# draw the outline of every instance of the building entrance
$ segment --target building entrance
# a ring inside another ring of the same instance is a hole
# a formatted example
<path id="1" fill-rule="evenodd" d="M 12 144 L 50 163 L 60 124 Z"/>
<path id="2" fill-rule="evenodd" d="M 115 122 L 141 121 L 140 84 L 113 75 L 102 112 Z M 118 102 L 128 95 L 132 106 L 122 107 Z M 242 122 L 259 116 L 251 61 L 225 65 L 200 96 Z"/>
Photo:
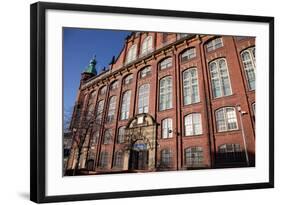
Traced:
<path id="1" fill-rule="evenodd" d="M 146 150 L 138 150 L 140 151 L 135 150 L 131 150 L 130 154 L 129 169 L 134 170 L 146 170 L 148 167 L 148 151 Z"/>

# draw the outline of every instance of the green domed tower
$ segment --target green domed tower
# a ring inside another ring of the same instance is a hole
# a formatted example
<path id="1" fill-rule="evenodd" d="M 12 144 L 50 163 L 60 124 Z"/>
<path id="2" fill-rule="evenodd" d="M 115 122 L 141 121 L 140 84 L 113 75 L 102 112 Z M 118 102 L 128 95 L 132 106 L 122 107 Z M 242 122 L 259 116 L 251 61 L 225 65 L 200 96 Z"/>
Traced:
<path id="1" fill-rule="evenodd" d="M 82 74 L 82 81 L 84 81 L 92 77 L 97 75 L 96 64 L 97 64 L 96 57 L 95 55 L 92 60 L 91 58 L 91 60 L 89 64 L 85 69 Z"/>

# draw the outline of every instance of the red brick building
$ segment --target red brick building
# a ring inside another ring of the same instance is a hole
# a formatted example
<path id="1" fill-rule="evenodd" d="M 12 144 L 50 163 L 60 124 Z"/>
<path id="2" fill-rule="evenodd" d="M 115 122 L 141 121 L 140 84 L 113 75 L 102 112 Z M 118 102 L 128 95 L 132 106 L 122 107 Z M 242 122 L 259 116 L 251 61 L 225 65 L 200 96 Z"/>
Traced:
<path id="1" fill-rule="evenodd" d="M 85 170 L 89 173 L 109 172 L 175 170 L 228 167 L 255 166 L 255 37 L 240 37 L 167 33 L 144 32 L 133 32 L 126 39 L 122 50 L 117 58 L 113 60 L 106 70 L 97 75 L 95 68 L 96 62 L 94 58 L 82 75 L 72 119 L 73 143 L 67 167 L 68 172 Z"/>

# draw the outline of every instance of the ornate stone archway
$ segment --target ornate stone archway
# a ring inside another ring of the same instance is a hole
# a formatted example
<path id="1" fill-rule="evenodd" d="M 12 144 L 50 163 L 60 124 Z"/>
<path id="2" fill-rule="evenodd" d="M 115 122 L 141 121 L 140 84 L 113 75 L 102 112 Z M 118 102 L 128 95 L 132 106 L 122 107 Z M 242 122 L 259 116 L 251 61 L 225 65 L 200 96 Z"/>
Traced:
<path id="1" fill-rule="evenodd" d="M 130 119 L 125 129 L 125 142 L 126 144 L 124 152 L 124 170 L 143 170 L 152 171 L 155 169 L 156 141 L 156 123 L 152 116 L 148 114 L 144 113 L 145 114 L 139 114 Z"/>

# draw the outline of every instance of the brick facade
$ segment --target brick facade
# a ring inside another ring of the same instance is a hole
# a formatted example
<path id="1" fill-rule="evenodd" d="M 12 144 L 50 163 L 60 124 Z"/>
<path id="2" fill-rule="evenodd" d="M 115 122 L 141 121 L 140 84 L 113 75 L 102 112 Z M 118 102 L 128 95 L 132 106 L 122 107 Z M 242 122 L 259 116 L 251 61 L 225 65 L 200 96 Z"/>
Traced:
<path id="1" fill-rule="evenodd" d="M 116 60 L 109 65 L 107 70 L 96 76 L 86 73 L 82 74 L 81 81 L 72 118 L 73 142 L 71 153 L 68 162 L 68 171 L 75 170 L 86 170 L 90 173 L 128 171 L 143 171 L 176 170 L 203 168 L 255 166 L 255 126 L 254 117 L 255 89 L 250 90 L 243 62 L 240 54 L 246 49 L 255 47 L 255 38 L 251 37 L 218 36 L 206 35 L 182 35 L 171 33 L 139 32 L 133 32 L 125 41 L 124 46 Z M 210 69 L 210 63 L 217 59 L 225 59 L 230 85 L 231 94 L 220 97 L 214 97 Z M 184 105 L 184 91 L 183 72 L 191 68 L 197 68 L 198 92 L 199 102 Z M 85 140 L 81 140 L 81 130 L 78 134 L 83 118 L 88 111 L 90 103 L 97 112 L 97 103 L 104 99 L 104 108 L 102 114 L 102 120 L 99 128 L 86 129 L 82 132 Z M 237 128 L 227 131 L 219 131 L 217 127 L 216 112 L 219 108 L 234 108 Z M 172 76 L 172 108 L 159 111 L 159 100 L 160 80 L 167 76 Z M 145 126 L 141 128 L 147 135 L 134 142 L 140 146 L 146 146 L 142 151 L 132 151 L 134 146 L 129 138 L 133 136 L 128 134 L 128 129 L 133 127 L 132 121 L 138 117 L 144 117 L 145 124 L 154 131 L 148 132 Z M 185 116 L 194 113 L 201 113 L 201 131 L 199 135 L 185 136 Z M 140 85 L 149 84 L 149 105 L 147 114 L 138 114 L 138 96 Z M 194 167 L 186 163 L 187 148 L 200 147 L 200 163 Z M 123 93 L 129 90 L 131 91 L 129 117 L 125 120 L 120 119 Z M 116 103 L 113 122 L 108 123 L 106 117 L 108 113 L 109 98 L 116 95 Z M 168 130 L 172 137 L 163 139 L 162 121 L 168 118 L 172 119 L 172 130 Z M 228 149 L 235 144 L 241 148 L 237 153 L 219 153 L 219 146 L 229 144 Z M 152 45 L 147 53 L 142 54 L 141 51 L 143 42 L 148 36 L 152 36 Z M 207 51 L 207 44 L 217 38 L 222 38 L 222 45 L 211 51 Z M 126 125 L 126 139 L 124 143 L 117 143 L 118 129 Z M 181 55 L 189 48 L 195 48 L 195 57 L 182 61 Z M 136 45 L 136 58 L 130 62 L 126 61 L 129 50 L 132 45 Z M 162 150 L 170 150 L 168 166 L 162 166 Z M 160 71 L 160 63 L 167 58 L 172 58 L 172 65 Z M 104 145 L 103 141 L 105 130 L 111 130 L 111 142 Z M 151 66 L 151 71 L 146 77 L 140 78 L 140 71 L 147 66 Z M 121 166 L 115 166 L 116 155 L 118 151 L 122 152 Z M 106 166 L 101 166 L 101 152 L 107 153 Z M 79 167 L 77 163 L 77 158 L 78 147 L 83 142 L 81 151 Z M 125 85 L 124 80 L 131 73 L 133 77 L 132 83 Z M 93 137 L 95 131 L 99 132 L 97 143 L 92 143 Z M 117 89 L 111 89 L 112 82 L 118 82 Z M 105 93 L 101 95 L 100 91 L 103 86 L 107 86 Z M 90 150 L 93 154 L 91 165 L 89 162 Z M 152 143 L 151 147 L 147 148 L 147 144 Z M 236 161 L 231 159 L 239 156 Z M 140 165 L 140 160 L 145 166 Z M 90 97 L 94 92 L 94 96 Z"/>

